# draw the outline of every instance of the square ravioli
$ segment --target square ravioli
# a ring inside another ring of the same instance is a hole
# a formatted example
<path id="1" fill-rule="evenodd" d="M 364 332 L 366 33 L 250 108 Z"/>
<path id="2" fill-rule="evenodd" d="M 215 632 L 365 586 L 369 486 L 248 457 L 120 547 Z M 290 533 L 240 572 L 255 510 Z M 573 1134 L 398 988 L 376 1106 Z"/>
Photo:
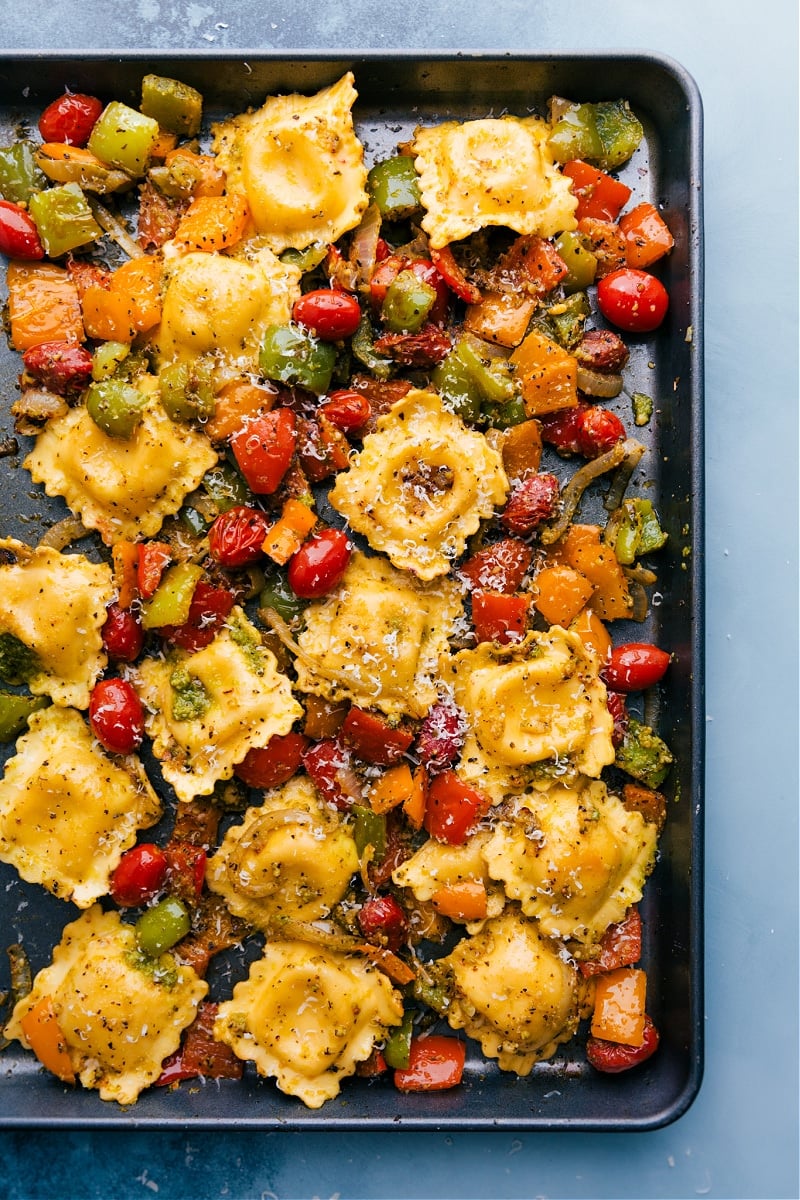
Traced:
<path id="1" fill-rule="evenodd" d="M 463 614 L 460 589 L 450 580 L 424 585 L 401 573 L 384 560 L 354 552 L 340 584 L 324 601 L 309 605 L 305 612 L 306 628 L 297 640 L 301 652 L 296 661 L 299 690 L 337 700 L 349 697 L 357 706 L 377 708 L 388 716 L 423 717 L 437 698 L 436 676 L 441 656 L 448 651 L 448 642 Z"/>
<path id="2" fill-rule="evenodd" d="M 196 652 L 175 651 L 165 659 L 146 659 L 125 672 L 146 707 L 146 729 L 153 742 L 153 753 L 161 761 L 163 774 L 182 802 L 212 793 L 217 782 L 231 777 L 235 767 L 252 747 L 264 747 L 273 735 L 288 733 L 304 711 L 292 695 L 290 680 L 279 672 L 274 655 L 262 645 L 259 633 L 241 608 L 234 607 L 225 625 L 208 646 Z"/>
<path id="3" fill-rule="evenodd" d="M 458 416 L 444 408 L 440 398 L 432 391 L 412 390 L 378 421 L 375 433 L 368 435 L 349 468 L 339 474 L 329 496 L 330 502 L 348 521 L 352 528 L 366 537 L 372 549 L 386 553 L 393 565 L 427 581 L 448 572 L 454 560 L 464 552 L 467 540 L 507 497 L 509 486 L 500 455 L 479 431 L 470 430 Z"/>
<path id="4" fill-rule="evenodd" d="M 156 395 L 158 383 L 154 376 L 142 376 L 136 386 L 153 394 L 137 427 L 129 439 L 109 436 L 96 424 L 85 407 L 78 405 L 50 421 L 24 462 L 34 481 L 43 484 L 48 496 L 61 496 L 87 528 L 97 530 L 105 543 L 150 537 L 159 531 L 165 518 L 177 512 L 187 494 L 196 488 L 206 472 L 217 463 L 217 455 L 206 436 L 185 425 L 177 425 L 167 416 Z"/>
<path id="5" fill-rule="evenodd" d="M 98 1089 L 101 1098 L 128 1105 L 159 1078 L 164 1059 L 177 1050 L 183 1030 L 194 1020 L 200 1001 L 207 995 L 208 986 L 190 967 L 178 965 L 168 953 L 155 960 L 147 960 L 138 949 L 134 927 L 122 922 L 117 912 L 103 912 L 97 904 L 64 929 L 60 943 L 54 949 L 52 963 L 37 974 L 31 992 L 17 1003 L 4 1034 L 27 1045 L 22 1022 L 40 1003 L 49 1001 L 74 1073 L 84 1087 Z"/>
<path id="6" fill-rule="evenodd" d="M 80 708 L 88 707 L 91 689 L 107 664 L 101 632 L 107 616 L 106 607 L 116 593 L 110 567 L 103 563 L 96 565 L 80 554 L 65 554 L 46 546 L 32 548 L 12 538 L 0 539 L 0 638 L 7 634 L 31 653 L 24 679 L 33 694 L 49 696 L 56 704 Z"/>
<path id="7" fill-rule="evenodd" d="M 135 757 L 111 757 L 101 748 L 81 714 L 75 710 L 52 707 L 32 715 L 27 733 L 18 740 L 15 756 L 8 760 L 0 789 L 0 859 L 14 866 L 25 881 L 39 883 L 55 895 L 84 909 L 109 891 L 109 880 L 124 851 L 134 844 L 138 831 L 159 821 L 162 807 L 140 763 Z"/>

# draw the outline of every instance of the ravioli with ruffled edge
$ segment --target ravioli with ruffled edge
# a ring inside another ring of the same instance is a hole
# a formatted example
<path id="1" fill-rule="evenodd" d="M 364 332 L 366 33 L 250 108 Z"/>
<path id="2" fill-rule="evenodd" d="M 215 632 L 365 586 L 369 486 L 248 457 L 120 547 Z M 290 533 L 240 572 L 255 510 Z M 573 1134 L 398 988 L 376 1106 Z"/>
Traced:
<path id="1" fill-rule="evenodd" d="M 536 234 L 546 237 L 575 229 L 577 200 L 571 193 L 571 181 L 556 168 L 548 143 L 550 125 L 536 117 L 520 118 L 510 116 L 462 122 L 449 121 L 433 127 L 417 128 L 412 144 L 425 214 L 421 222 L 433 248 L 438 249 L 489 226 L 502 226 L 523 234 Z"/>
<path id="2" fill-rule="evenodd" d="M 354 552 L 340 583 L 323 601 L 310 604 L 305 611 L 305 628 L 297 639 L 300 652 L 295 660 L 298 690 L 335 700 L 350 699 L 354 704 L 377 709 L 390 717 L 423 717 L 438 697 L 436 677 L 441 656 L 447 652 L 449 639 L 463 615 L 460 588 L 449 579 L 423 584 L 395 569 L 387 560 Z"/>
<path id="3" fill-rule="evenodd" d="M 490 876 L 501 881 L 508 897 L 519 902 L 524 913 L 537 919 L 542 932 L 551 938 L 572 939 L 588 944 L 599 941 L 609 924 L 622 920 L 628 908 L 640 900 L 645 882 L 655 862 L 658 834 L 657 825 L 647 822 L 639 811 L 631 811 L 599 781 L 586 781 L 578 788 L 555 785 L 546 792 L 534 792 L 514 800 L 516 817 L 498 824 L 480 848 Z"/>
<path id="4" fill-rule="evenodd" d="M 375 432 L 365 436 L 362 448 L 345 471 L 339 473 L 329 495 L 330 502 L 355 531 L 364 535 L 372 549 L 384 552 L 395 566 L 427 581 L 447 573 L 466 547 L 467 540 L 506 498 L 510 486 L 499 454 L 479 431 L 470 430 L 458 416 L 444 408 L 440 398 L 435 392 L 413 389 L 378 420 Z"/>
<path id="5" fill-rule="evenodd" d="M 490 835 L 487 830 L 468 837 L 462 845 L 452 845 L 430 838 L 392 872 L 392 881 L 398 887 L 407 888 L 417 900 L 424 903 L 432 900 L 440 889 L 451 887 L 467 882 L 479 882 L 485 887 L 487 894 L 486 917 L 475 921 L 463 922 L 469 932 L 478 932 L 486 919 L 498 916 L 505 904 L 505 896 L 502 886 L 490 877 L 482 850 Z"/>
<path id="6" fill-rule="evenodd" d="M 197 487 L 206 472 L 219 460 L 207 437 L 185 425 L 174 424 L 164 411 L 157 396 L 158 382 L 154 376 L 142 375 L 134 385 L 150 397 L 143 411 L 142 419 L 129 438 L 111 437 L 95 423 L 85 406 L 79 405 L 50 420 L 23 464 L 36 482 L 44 485 L 47 496 L 61 496 L 87 528 L 97 530 L 105 544 L 150 537 L 159 531 L 165 518 L 177 512 L 186 496 Z"/>
<path id="7" fill-rule="evenodd" d="M 169 954 L 148 961 L 138 949 L 134 926 L 122 922 L 117 911 L 104 912 L 97 904 L 64 928 L 60 943 L 54 948 L 51 965 L 37 973 L 30 993 L 16 1004 L 4 1034 L 27 1045 L 21 1021 L 41 1001 L 49 998 L 74 1072 L 84 1087 L 98 1090 L 100 1098 L 126 1105 L 134 1103 L 141 1092 L 158 1080 L 164 1059 L 178 1049 L 183 1030 L 195 1019 L 198 1005 L 208 992 L 208 985 L 188 966 L 179 966 Z"/>
<path id="8" fill-rule="evenodd" d="M 222 897 L 231 912 L 267 933 L 276 917 L 289 914 L 295 920 L 313 921 L 326 916 L 345 895 L 355 872 L 359 870 L 359 859 L 352 833 L 332 808 L 322 803 L 312 782 L 306 777 L 296 777 L 282 787 L 267 792 L 261 806 L 248 808 L 241 823 L 230 827 L 217 851 L 208 861 L 206 879 L 209 889 Z"/>
<path id="9" fill-rule="evenodd" d="M 175 650 L 162 660 L 150 658 L 126 669 L 124 675 L 133 685 L 146 708 L 145 723 L 155 757 L 161 762 L 163 775 L 182 802 L 213 793 L 216 782 L 230 778 L 251 747 L 264 747 L 274 734 L 287 734 L 304 711 L 293 697 L 290 680 L 279 672 L 275 656 L 262 644 L 258 630 L 237 605 L 209 646 L 195 652 Z"/>
<path id="10" fill-rule="evenodd" d="M 152 826 L 161 818 L 161 804 L 136 756 L 111 756 L 102 749 L 81 714 L 73 709 L 51 707 L 32 715 L 27 732 L 18 739 L 14 756 L 8 760 L 0 787 L 0 861 L 12 864 L 26 881 L 39 884 L 55 895 L 84 909 L 108 892 L 112 875 L 124 852 L 134 844 L 139 830 Z"/>
<path id="11" fill-rule="evenodd" d="M 357 225 L 368 203 L 363 148 L 355 133 L 351 109 L 357 97 L 353 74 L 349 71 L 335 83 L 310 96 L 294 94 L 269 97 L 261 107 L 212 126 L 217 165 L 226 171 L 228 190 L 245 194 L 256 230 L 270 249 L 277 254 L 288 248 L 303 249 L 314 243 L 332 243 Z"/>
<path id="12" fill-rule="evenodd" d="M 353 1075 L 357 1067 L 403 1018 L 403 1001 L 386 976 L 366 962 L 355 957 L 298 941 L 269 941 L 262 958 L 251 966 L 248 979 L 235 985 L 231 999 L 220 1003 L 214 1029 L 214 1037 L 229 1046 L 240 1059 L 253 1062 L 260 1076 L 274 1077 L 280 1090 L 303 1101 L 310 1108 L 316 1109 L 339 1093 L 342 1078 Z"/>
<path id="13" fill-rule="evenodd" d="M 587 998 L 590 993 L 563 946 L 542 935 L 535 921 L 522 915 L 517 908 L 508 907 L 495 919 L 486 923 L 480 932 L 462 940 L 449 955 L 438 961 L 437 967 L 451 981 L 452 993 L 446 1016 L 450 1026 L 479 1041 L 485 1057 L 496 1059 L 501 1069 L 528 1076 L 536 1062 L 552 1057 L 558 1046 L 572 1038 L 582 1017 L 588 1015 Z"/>
<path id="14" fill-rule="evenodd" d="M 1 538 L 0 543 L 0 634 L 10 634 L 35 654 L 34 670 L 26 681 L 33 695 L 47 695 L 58 705 L 87 709 L 91 690 L 107 664 L 101 632 L 107 618 L 106 606 L 113 600 L 116 591 L 110 567 L 104 563 L 93 563 L 82 554 L 66 554 L 46 546 L 31 547 L 13 538 Z"/>

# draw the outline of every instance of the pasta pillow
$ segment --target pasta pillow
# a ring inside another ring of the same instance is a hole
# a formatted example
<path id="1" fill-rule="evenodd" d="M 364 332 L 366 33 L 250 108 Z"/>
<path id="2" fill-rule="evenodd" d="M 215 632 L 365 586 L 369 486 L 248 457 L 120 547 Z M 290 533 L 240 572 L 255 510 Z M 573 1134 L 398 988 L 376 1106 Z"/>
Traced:
<path id="1" fill-rule="evenodd" d="M 227 172 L 228 188 L 245 194 L 256 230 L 267 246 L 277 254 L 289 247 L 302 249 L 314 243 L 332 243 L 358 224 L 368 203 L 363 148 L 354 131 L 351 109 L 357 97 L 352 73 L 346 73 L 339 81 L 310 97 L 296 94 L 270 97 L 260 109 L 243 114 L 213 126 L 217 164 Z"/>
<path id="2" fill-rule="evenodd" d="M 424 902 L 431 901 L 442 888 L 450 888 L 464 883 L 475 882 L 482 884 L 487 892 L 487 917 L 498 916 L 505 904 L 504 892 L 490 877 L 483 854 L 483 847 L 490 835 L 484 831 L 469 837 L 462 845 L 452 845 L 430 838 L 393 872 L 392 879 L 396 886 L 410 889 L 417 901 Z M 481 922 L 466 922 L 468 930 L 473 931 L 480 927 Z"/>
<path id="3" fill-rule="evenodd" d="M 161 1073 L 163 1060 L 178 1049 L 183 1030 L 194 1020 L 198 1006 L 209 988 L 189 966 L 179 966 L 168 953 L 155 960 L 145 958 L 138 949 L 134 927 L 122 922 L 117 912 L 103 912 L 97 904 L 66 928 L 53 953 L 52 963 L 37 974 L 31 992 L 17 1003 L 4 1033 L 26 1045 L 21 1021 L 42 1001 L 49 998 L 74 1071 L 84 1087 L 98 1090 L 101 1098 L 125 1105 L 135 1103 L 141 1091 L 153 1084 Z"/>
<path id="4" fill-rule="evenodd" d="M 24 880 L 40 884 L 56 895 L 84 909 L 108 892 L 110 879 L 124 851 L 134 844 L 138 831 L 158 822 L 162 807 L 140 763 L 134 756 L 112 757 L 101 748 L 81 714 L 75 710 L 52 707 L 31 716 L 27 733 L 18 740 L 15 756 L 8 760 L 0 789 L 0 860 L 14 865 Z"/>
<path id="5" fill-rule="evenodd" d="M 232 998 L 220 1004 L 214 1030 L 215 1038 L 229 1045 L 240 1059 L 253 1062 L 260 1076 L 274 1077 L 281 1091 L 299 1098 L 310 1108 L 318 1108 L 339 1093 L 342 1078 L 350 1076 L 392 1026 L 402 1023 L 403 1000 L 384 975 L 358 958 L 296 941 L 269 941 L 261 959 L 252 965 L 248 979 L 235 985 Z"/>
<path id="6" fill-rule="evenodd" d="M 374 550 L 385 552 L 394 565 L 426 581 L 447 573 L 454 559 L 463 553 L 468 538 L 506 497 L 509 486 L 500 454 L 490 447 L 482 433 L 468 429 L 460 418 L 443 407 L 440 398 L 431 391 L 412 390 L 378 421 L 376 432 L 365 437 L 362 449 L 348 470 L 340 472 L 330 493 L 330 501 L 356 531 L 364 535 Z"/>
<path id="7" fill-rule="evenodd" d="M 503 226 L 522 234 L 536 234 L 546 237 L 577 227 L 574 213 L 578 203 L 570 189 L 570 182 L 554 164 L 548 143 L 549 125 L 536 117 L 518 118 L 512 116 L 463 122 L 448 122 L 415 130 L 413 145 L 425 215 L 421 223 L 433 247 L 438 249 L 488 226 Z"/>
<path id="8" fill-rule="evenodd" d="M 65 554 L 46 546 L 32 548 L 12 538 L 0 539 L 0 638 L 13 638 L 30 653 L 30 671 L 26 673 L 25 680 L 33 694 L 48 696 L 58 705 L 88 708 L 91 689 L 107 664 L 101 632 L 107 617 L 106 607 L 116 594 L 110 567 L 104 563 L 96 564 L 79 554 Z"/>

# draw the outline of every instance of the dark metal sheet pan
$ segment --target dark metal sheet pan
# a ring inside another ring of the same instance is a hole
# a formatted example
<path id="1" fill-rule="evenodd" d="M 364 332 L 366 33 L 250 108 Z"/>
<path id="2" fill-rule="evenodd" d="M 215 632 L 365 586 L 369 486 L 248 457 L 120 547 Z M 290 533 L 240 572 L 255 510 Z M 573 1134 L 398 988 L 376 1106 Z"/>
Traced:
<path id="1" fill-rule="evenodd" d="M 649 1009 L 662 1034 L 660 1050 L 644 1067 L 620 1076 L 602 1076 L 586 1065 L 579 1038 L 521 1080 L 470 1054 L 463 1084 L 451 1092 L 402 1095 L 389 1085 L 349 1079 L 339 1097 L 315 1112 L 246 1072 L 244 1081 L 182 1085 L 175 1093 L 153 1088 L 128 1110 L 100 1101 L 95 1092 L 61 1087 L 14 1043 L 0 1055 L 0 1126 L 309 1129 L 521 1130 L 646 1130 L 665 1125 L 682 1114 L 696 1097 L 702 1077 L 703 700 L 702 105 L 695 84 L 678 63 L 649 52 L 526 54 L 380 53 L 271 55 L 256 51 L 232 56 L 97 52 L 67 56 L 25 53 L 0 57 L 0 146 L 13 142 L 20 123 L 34 125 L 41 108 L 66 88 L 138 104 L 142 74 L 153 72 L 183 79 L 203 91 L 210 119 L 261 104 L 269 93 L 318 90 L 352 68 L 359 93 L 355 119 L 371 163 L 424 122 L 543 111 L 551 93 L 587 101 L 626 97 L 645 126 L 645 141 L 621 174 L 638 198 L 658 202 L 675 237 L 675 249 L 659 270 L 672 298 L 668 320 L 655 340 L 638 339 L 626 375 L 628 390 L 642 390 L 656 398 L 656 413 L 648 429 L 635 431 L 649 447 L 636 478 L 647 481 L 670 539 L 659 557 L 658 595 L 647 626 L 616 627 L 620 640 L 656 640 L 675 653 L 657 712 L 648 712 L 678 759 L 669 783 L 671 802 L 658 863 L 641 906 L 646 933 L 643 963 L 649 972 Z M 22 940 L 35 971 L 46 965 L 62 928 L 78 911 L 18 877 L 13 869 L 0 863 L 0 991 L 8 985 L 4 946 Z M 18 464 L 29 446 L 22 437 L 19 457 L 0 459 L 0 531 L 33 543 L 67 510 L 34 485 Z M 10 411 L 21 363 L 2 340 L 0 347 L 0 441 L 13 433 Z"/>

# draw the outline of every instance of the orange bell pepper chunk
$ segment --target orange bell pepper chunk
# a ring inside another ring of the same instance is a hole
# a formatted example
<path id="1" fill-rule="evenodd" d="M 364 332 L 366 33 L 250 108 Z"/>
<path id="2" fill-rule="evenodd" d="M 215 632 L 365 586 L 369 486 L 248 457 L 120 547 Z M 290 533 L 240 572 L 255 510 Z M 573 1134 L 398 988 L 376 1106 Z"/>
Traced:
<path id="1" fill-rule="evenodd" d="M 653 204 L 644 201 L 622 217 L 618 223 L 625 240 L 625 254 L 627 266 L 640 269 L 647 268 L 672 249 L 674 241 L 669 229 Z"/>
<path id="2" fill-rule="evenodd" d="M 57 1018 L 51 997 L 45 996 L 21 1018 L 22 1031 L 31 1049 L 42 1064 L 64 1082 L 74 1083 L 76 1077 L 65 1039 Z"/>
<path id="3" fill-rule="evenodd" d="M 590 606 L 586 606 L 569 624 L 569 629 L 573 632 L 577 633 L 586 648 L 594 652 L 601 664 L 605 664 L 611 651 L 612 643 L 611 638 L 603 622 Z"/>
<path id="4" fill-rule="evenodd" d="M 262 547 L 264 554 L 280 565 L 284 565 L 300 547 L 317 521 L 317 516 L 308 506 L 300 501 L 290 498 L 285 503 L 280 517 L 268 532 Z"/>
<path id="5" fill-rule="evenodd" d="M 224 441 L 241 429 L 247 419 L 268 412 L 275 406 L 276 392 L 243 378 L 230 381 L 220 391 L 215 399 L 215 413 L 205 426 L 206 435 L 214 442 Z"/>
<path id="6" fill-rule="evenodd" d="M 470 921 L 482 920 L 487 914 L 487 893 L 483 880 L 465 880 L 439 889 L 431 897 L 432 905 L 443 915 L 453 920 Z"/>
<path id="7" fill-rule="evenodd" d="M 175 242 L 189 249 L 200 251 L 218 252 L 231 247 L 241 240 L 250 218 L 250 214 L 246 199 L 237 192 L 220 196 L 199 196 L 194 199 L 178 225 L 175 236 Z"/>
<path id="8" fill-rule="evenodd" d="M 428 772 L 424 765 L 420 764 L 413 772 L 412 781 L 412 790 L 403 804 L 403 811 L 406 818 L 416 831 L 422 828 L 425 816 L 429 783 Z"/>
<path id="9" fill-rule="evenodd" d="M 85 292 L 82 299 L 84 323 L 88 336 L 101 340 L 108 340 L 131 343 L 137 335 L 153 328 L 161 320 L 161 290 L 162 268 L 160 261 L 155 257 L 144 255 L 127 262 L 112 273 L 108 287 L 90 286 Z"/>
<path id="10" fill-rule="evenodd" d="M 165 166 L 168 168 L 179 165 L 185 168 L 187 173 L 196 179 L 192 191 L 192 197 L 221 196 L 224 192 L 227 179 L 226 174 L 217 164 L 214 156 L 196 153 L 184 145 L 171 150 L 165 157 Z"/>
<path id="11" fill-rule="evenodd" d="M 591 1025 L 591 1035 L 605 1040 L 632 1046 L 641 1046 L 644 1040 L 645 1028 L 646 971 L 630 967 L 623 967 L 597 977 L 594 1010 Z"/>
<path id="12" fill-rule="evenodd" d="M 56 264 L 44 262 L 10 261 L 7 272 L 8 304 L 12 347 L 19 352 L 51 341 L 83 342 L 86 338 L 77 287 L 67 271 Z"/>
<path id="13" fill-rule="evenodd" d="M 532 330 L 511 355 L 509 360 L 520 381 L 520 389 L 527 416 L 531 417 L 578 405 L 577 384 L 577 361 L 553 340 L 536 330 Z"/>
<path id="14" fill-rule="evenodd" d="M 376 781 L 369 793 L 369 802 L 373 811 L 379 814 L 385 813 L 405 803 L 412 795 L 414 791 L 414 780 L 409 764 L 405 762 L 389 767 Z"/>
<path id="15" fill-rule="evenodd" d="M 578 221 L 588 217 L 614 222 L 632 194 L 631 189 L 617 179 L 581 160 L 573 160 L 563 164 L 562 173 L 571 180 L 573 193 L 579 200 L 575 215 Z"/>
<path id="16" fill-rule="evenodd" d="M 139 545 L 130 541 L 119 541 L 112 546 L 113 575 L 118 594 L 117 602 L 120 608 L 129 609 L 137 594 L 137 575 L 139 552 Z"/>
<path id="17" fill-rule="evenodd" d="M 581 573 L 568 565 L 551 565 L 543 568 L 537 575 L 535 581 L 537 594 L 533 604 L 549 624 L 554 625 L 568 626 L 582 610 L 593 594 L 593 584 Z"/>

